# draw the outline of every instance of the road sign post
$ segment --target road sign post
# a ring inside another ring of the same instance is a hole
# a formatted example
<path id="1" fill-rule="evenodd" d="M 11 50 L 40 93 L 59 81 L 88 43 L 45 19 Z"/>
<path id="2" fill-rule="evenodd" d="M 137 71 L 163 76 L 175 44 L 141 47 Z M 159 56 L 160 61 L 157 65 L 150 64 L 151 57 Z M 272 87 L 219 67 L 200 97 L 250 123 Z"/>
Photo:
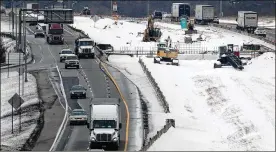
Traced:
<path id="1" fill-rule="evenodd" d="M 12 107 L 12 133 L 14 132 L 13 127 L 14 127 L 13 124 L 14 126 L 13 121 L 13 109 L 16 109 L 14 110 L 19 111 L 19 131 L 21 131 L 21 106 L 24 102 L 24 101 L 16 92 L 8 101 L 8 102 Z"/>
<path id="2" fill-rule="evenodd" d="M 95 27 L 95 23 L 101 18 L 99 16 L 95 15 L 92 17 L 92 19 L 94 22 L 94 29 Z"/>

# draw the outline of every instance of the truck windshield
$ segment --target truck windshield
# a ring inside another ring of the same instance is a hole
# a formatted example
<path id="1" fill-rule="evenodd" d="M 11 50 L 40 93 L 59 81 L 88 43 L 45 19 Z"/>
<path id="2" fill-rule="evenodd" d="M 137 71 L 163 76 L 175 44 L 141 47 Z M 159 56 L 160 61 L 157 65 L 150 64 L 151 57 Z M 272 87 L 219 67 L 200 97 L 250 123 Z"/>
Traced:
<path id="1" fill-rule="evenodd" d="M 93 123 L 93 128 L 116 128 L 116 121 L 114 120 L 94 120 Z"/>
<path id="2" fill-rule="evenodd" d="M 93 42 L 91 41 L 81 41 L 79 42 L 80 46 L 92 46 L 93 44 Z"/>
<path id="3" fill-rule="evenodd" d="M 48 33 L 51 34 L 63 34 L 63 29 L 49 29 Z"/>

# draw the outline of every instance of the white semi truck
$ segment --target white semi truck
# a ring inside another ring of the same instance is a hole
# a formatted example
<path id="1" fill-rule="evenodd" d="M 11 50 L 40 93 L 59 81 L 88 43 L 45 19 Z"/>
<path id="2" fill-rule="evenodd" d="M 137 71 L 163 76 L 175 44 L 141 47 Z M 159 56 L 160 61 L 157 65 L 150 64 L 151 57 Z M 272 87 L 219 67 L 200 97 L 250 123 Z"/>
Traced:
<path id="1" fill-rule="evenodd" d="M 238 11 L 237 26 L 235 27 L 239 30 L 246 31 L 249 33 L 254 33 L 255 30 L 258 26 L 258 14 L 256 12 L 250 11 Z"/>
<path id="2" fill-rule="evenodd" d="M 195 12 L 195 24 L 206 24 L 210 23 L 214 21 L 214 6 L 210 5 L 196 5 Z"/>
<path id="3" fill-rule="evenodd" d="M 95 58 L 95 49 L 94 51 L 95 42 L 91 39 L 87 37 L 80 37 L 75 40 L 75 54 L 80 58 L 78 59 L 82 58 L 80 57 Z"/>
<path id="4" fill-rule="evenodd" d="M 89 148 L 87 149 L 99 149 L 103 148 L 107 149 L 118 150 L 120 143 L 120 130 L 122 126 L 121 121 L 120 103 L 120 99 L 116 98 L 94 98 L 91 103 L 90 108 L 90 114 L 87 126 L 90 131 L 89 144 Z"/>
<path id="5" fill-rule="evenodd" d="M 50 24 L 46 24 L 46 35 L 45 37 L 48 44 L 64 44 L 64 38 L 63 34 L 64 32 L 63 28 L 63 24 L 56 23 L 52 23 Z"/>

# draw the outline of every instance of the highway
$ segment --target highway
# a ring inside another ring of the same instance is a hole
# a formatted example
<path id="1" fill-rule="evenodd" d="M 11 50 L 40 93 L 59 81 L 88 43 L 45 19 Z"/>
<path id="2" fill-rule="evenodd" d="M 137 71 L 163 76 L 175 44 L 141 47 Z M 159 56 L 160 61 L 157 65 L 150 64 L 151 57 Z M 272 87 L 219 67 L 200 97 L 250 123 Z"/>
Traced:
<path id="1" fill-rule="evenodd" d="M 101 98 L 109 97 L 120 98 L 120 96 L 115 86 L 112 82 L 102 71 L 99 67 L 99 62 L 95 59 L 80 59 L 81 69 L 64 69 L 64 63 L 59 63 L 59 53 L 61 49 L 66 48 L 74 49 L 74 41 L 80 34 L 75 32 L 65 26 L 65 31 L 64 35 L 65 43 L 64 45 L 48 45 L 44 38 L 34 38 L 34 36 L 31 32 L 27 32 L 27 39 L 31 46 L 34 57 L 34 63 L 28 65 L 28 71 L 40 69 L 46 69 L 53 68 L 56 66 L 58 66 L 62 74 L 64 88 L 66 93 L 69 109 L 72 110 L 78 108 L 84 108 L 89 114 L 89 106 L 92 97 Z M 87 151 L 89 135 L 89 131 L 85 125 L 74 126 L 70 126 L 69 123 L 66 126 L 65 130 L 60 142 L 59 142 L 56 151 Z M 72 86 L 77 84 L 81 84 L 87 88 L 87 99 L 70 99 L 69 91 Z M 123 151 L 125 146 L 126 124 L 127 118 L 126 109 L 123 103 L 121 103 L 121 119 L 122 123 L 121 136 L 121 143 L 119 149 L 121 151 Z M 124 94 L 129 94 L 128 90 L 124 89 Z M 30 27 L 32 31 L 36 30 L 34 26 Z M 11 68 L 10 71 L 19 69 L 17 68 Z M 122 75 L 121 79 L 126 79 Z M 132 102 L 130 99 L 126 102 Z M 91 86 L 91 90 L 90 92 L 89 86 Z M 85 81 L 85 76 L 88 81 Z M 2 71 L 8 71 L 6 69 Z"/>
<path id="2" fill-rule="evenodd" d="M 275 40 L 275 29 L 266 29 L 268 28 L 265 29 L 267 33 L 266 37 L 267 35 L 267 39 L 268 38 Z M 229 26 L 234 29 L 236 28 L 236 25 L 235 24 L 225 23 L 221 23 L 218 25 L 228 26 L 229 28 Z"/>

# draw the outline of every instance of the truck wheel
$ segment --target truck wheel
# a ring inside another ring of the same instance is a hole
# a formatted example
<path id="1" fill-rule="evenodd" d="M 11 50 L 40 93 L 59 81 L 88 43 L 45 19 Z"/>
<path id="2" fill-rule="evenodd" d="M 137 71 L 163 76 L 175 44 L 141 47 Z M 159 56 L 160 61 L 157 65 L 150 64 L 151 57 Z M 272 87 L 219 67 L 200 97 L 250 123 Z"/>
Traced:
<path id="1" fill-rule="evenodd" d="M 65 66 L 65 70 L 66 69 L 69 67 Z"/>
<path id="2" fill-rule="evenodd" d="M 76 66 L 77 69 L 79 69 L 79 66 Z"/>

